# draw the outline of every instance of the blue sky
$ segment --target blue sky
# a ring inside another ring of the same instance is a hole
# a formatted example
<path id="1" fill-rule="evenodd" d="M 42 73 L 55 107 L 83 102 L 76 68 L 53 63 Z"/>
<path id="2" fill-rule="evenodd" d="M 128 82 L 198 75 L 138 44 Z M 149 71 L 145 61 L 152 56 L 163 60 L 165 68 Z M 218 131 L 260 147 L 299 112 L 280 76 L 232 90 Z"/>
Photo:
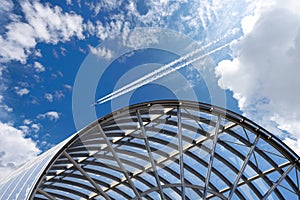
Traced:
<path id="1" fill-rule="evenodd" d="M 60 1 L 16 0 L 3 0 L 0 4 L 0 134 L 3 139 L 0 143 L 0 172 L 10 171 L 23 163 L 50 148 L 94 120 L 118 108 L 143 101 L 162 99 L 184 99 L 201 101 L 216 104 L 242 114 L 267 128 L 285 141 L 292 148 L 298 151 L 300 109 L 299 102 L 300 98 L 299 91 L 300 80 L 298 76 L 300 60 L 300 29 L 298 9 L 300 4 L 292 0 L 288 0 L 285 5 L 281 5 L 279 0 L 257 0 L 253 1 L 231 0 L 178 1 L 160 0 L 151 1 L 139 0 L 118 1 L 114 0 L 95 1 L 73 0 Z M 110 93 L 195 50 L 206 47 L 193 57 L 209 54 L 197 61 L 112 100 L 95 107 L 91 106 L 94 101 Z M 225 44 L 229 45 L 215 52 L 211 51 Z"/>

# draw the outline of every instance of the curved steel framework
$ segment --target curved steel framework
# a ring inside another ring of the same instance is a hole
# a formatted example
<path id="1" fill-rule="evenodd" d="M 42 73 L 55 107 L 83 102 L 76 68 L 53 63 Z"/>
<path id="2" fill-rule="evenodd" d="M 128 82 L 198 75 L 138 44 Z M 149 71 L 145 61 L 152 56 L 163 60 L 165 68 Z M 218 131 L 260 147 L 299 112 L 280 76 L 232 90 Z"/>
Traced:
<path id="1" fill-rule="evenodd" d="M 57 150 L 44 166 L 42 173 L 33 183 L 33 188 L 28 189 L 27 198 L 36 199 L 300 199 L 299 186 L 299 173 L 300 165 L 298 156 L 277 138 L 253 122 L 237 114 L 221 108 L 201 103 L 185 101 L 158 101 L 154 102 L 143 103 L 122 109 L 100 119 L 74 135 Z M 1 187 L 5 198 L 5 192 L 9 187 Z"/>

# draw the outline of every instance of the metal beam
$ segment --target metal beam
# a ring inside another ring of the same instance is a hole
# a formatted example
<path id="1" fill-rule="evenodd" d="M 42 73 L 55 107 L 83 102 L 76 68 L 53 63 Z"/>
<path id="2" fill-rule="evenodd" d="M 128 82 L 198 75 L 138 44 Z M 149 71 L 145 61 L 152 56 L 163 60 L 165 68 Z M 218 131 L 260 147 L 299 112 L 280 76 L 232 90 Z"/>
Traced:
<path id="1" fill-rule="evenodd" d="M 291 165 L 290 166 L 281 176 L 270 188 L 267 193 L 263 196 L 262 200 L 266 200 L 268 197 L 275 189 L 288 174 L 295 166 L 297 164 L 295 163 Z"/>
<path id="2" fill-rule="evenodd" d="M 164 200 L 165 199 L 162 187 L 160 181 L 157 171 L 157 168 L 154 161 L 151 151 L 149 141 L 147 137 L 145 129 L 141 116 L 139 109 L 138 108 L 136 112 L 138 120 L 145 143 L 145 146 L 148 153 L 149 159 L 151 163 L 151 164 L 154 174 L 157 184 L 161 198 L 162 199 Z"/>
<path id="3" fill-rule="evenodd" d="M 219 197 L 221 199 L 225 200 L 227 199 L 223 194 L 213 190 L 209 189 L 206 190 L 210 191 L 208 192 L 214 195 L 215 196 Z M 172 184 L 166 184 L 161 187 L 165 188 L 177 188 L 181 186 L 181 183 L 174 183 Z M 149 189 L 142 193 L 141 194 L 142 197 L 146 196 L 146 195 L 158 190 L 158 188 L 157 187 L 153 187 Z M 204 190 L 204 187 L 202 186 L 189 184 L 185 184 L 186 187 L 189 188 L 200 190 Z M 135 197 L 134 199 L 136 199 Z"/>
<path id="4" fill-rule="evenodd" d="M 213 142 L 210 154 L 210 158 L 207 169 L 207 173 L 206 177 L 204 190 L 203 195 L 203 200 L 206 200 L 207 192 L 208 187 L 210 179 L 212 168 L 214 156 L 217 143 L 218 137 L 219 128 L 221 121 L 221 117 L 222 116 L 218 115 L 217 124 L 216 122 L 215 130 L 214 139 L 213 137 Z"/>
<path id="5" fill-rule="evenodd" d="M 57 199 L 48 193 L 38 188 L 37 191 L 39 193 L 43 195 L 49 199 L 51 200 L 55 200 Z"/>
<path id="6" fill-rule="evenodd" d="M 184 174 L 183 157 L 183 151 L 182 136 L 182 132 L 181 115 L 181 109 L 178 105 L 177 110 L 177 116 L 178 136 L 178 145 L 179 155 L 180 173 L 181 189 L 182 195 L 182 200 L 185 200 L 185 187 Z"/>
<path id="7" fill-rule="evenodd" d="M 95 188 L 99 193 L 107 199 L 110 200 L 110 198 L 101 188 L 87 173 L 71 156 L 65 151 L 63 151 L 63 153 L 67 158 L 74 166 L 74 167 L 78 169 L 82 174 Z"/>
<path id="8" fill-rule="evenodd" d="M 169 156 L 165 157 L 163 157 L 160 159 L 156 161 L 156 164 L 164 163 L 166 161 L 172 158 L 177 156 L 179 154 L 178 150 L 173 149 L 175 150 L 171 152 L 170 151 Z M 192 143 L 185 144 L 183 147 L 183 151 L 186 151 L 195 146 L 196 143 L 197 145 L 198 144 L 209 139 L 205 138 L 200 138 L 196 140 L 195 140 L 195 144 L 190 144 Z M 135 174 L 133 175 L 134 177 L 137 176 L 145 171 L 149 170 L 151 167 L 151 165 L 147 165 L 143 171 L 142 170 L 138 170 L 132 174 Z M 227 130 L 235 126 L 237 124 L 233 123 L 227 123 L 223 128 L 222 132 Z M 215 131 L 213 131 L 209 133 L 212 137 L 213 136 L 215 135 Z M 125 180 L 121 180 L 117 185 L 118 185 L 124 182 L 126 179 Z M 148 122 L 146 125 L 149 124 Z M 115 187 L 116 185 L 112 186 Z"/>
<path id="9" fill-rule="evenodd" d="M 125 176 L 133 191 L 138 199 L 142 199 L 140 197 L 140 195 L 132 180 L 131 179 L 128 174 L 127 171 L 120 160 L 117 154 L 112 146 L 111 142 L 109 140 L 102 129 L 101 125 L 98 122 L 98 126 L 100 133 L 107 144 L 109 149 L 113 155 L 114 158 L 118 164 L 121 170 Z"/>
<path id="10" fill-rule="evenodd" d="M 239 181 L 243 174 L 245 169 L 248 164 L 250 158 L 253 153 L 256 146 L 260 137 L 261 136 L 257 135 L 253 144 L 251 147 L 251 148 L 247 155 L 239 172 L 236 178 L 229 195 L 228 198 L 230 200 L 232 197 L 238 185 Z"/>

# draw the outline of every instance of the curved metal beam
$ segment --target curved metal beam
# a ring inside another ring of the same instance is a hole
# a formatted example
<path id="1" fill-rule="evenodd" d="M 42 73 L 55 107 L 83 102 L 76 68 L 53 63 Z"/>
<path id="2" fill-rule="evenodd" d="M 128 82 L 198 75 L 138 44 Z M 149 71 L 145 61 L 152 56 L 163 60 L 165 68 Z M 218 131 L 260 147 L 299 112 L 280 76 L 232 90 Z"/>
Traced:
<path id="1" fill-rule="evenodd" d="M 68 152 L 70 157 L 80 158 L 77 164 L 81 163 L 75 168 L 79 171 L 78 166 L 91 166 L 90 169 L 81 169 L 90 174 L 102 176 L 108 176 L 127 187 L 132 188 L 137 198 L 151 196 L 137 196 L 146 192 L 133 184 L 133 178 L 140 181 L 151 189 L 158 191 L 162 198 L 171 199 L 162 191 L 169 186 L 184 199 L 188 197 L 184 194 L 185 188 L 190 186 L 189 178 L 184 176 L 184 169 L 195 175 L 200 179 L 204 179 L 204 175 L 184 162 L 183 155 L 196 160 L 203 166 L 208 168 L 204 185 L 194 189 L 198 191 L 198 195 L 208 199 L 224 193 L 229 191 L 229 200 L 235 194 L 242 199 L 247 199 L 239 192 L 239 187 L 245 184 L 260 198 L 267 198 L 273 191 L 279 199 L 283 199 L 283 192 L 276 188 L 284 178 L 298 196 L 299 185 L 288 174 L 293 169 L 300 170 L 299 157 L 278 139 L 265 130 L 246 118 L 230 111 L 206 104 L 186 101 L 158 101 L 139 104 L 122 109 L 104 117 L 93 123 L 79 133 L 62 148 L 45 170 L 45 175 L 54 175 L 48 183 L 55 182 L 58 177 L 55 170 L 63 170 L 58 174 L 63 177 L 69 168 L 65 159 L 56 159 L 63 151 Z M 94 167 L 100 163 L 92 163 L 91 156 L 96 155 L 102 151 L 111 152 L 113 156 L 105 158 L 117 161 L 118 167 L 106 165 L 109 169 L 123 173 L 125 177 L 120 180 L 115 176 L 99 172 Z M 275 162 L 271 158 L 267 153 L 256 147 L 258 137 L 273 147 L 290 162 L 291 169 L 285 170 Z M 250 147 L 248 154 L 242 153 L 225 141 L 218 140 L 218 134 L 227 133 L 245 145 Z M 130 152 L 125 146 L 148 151 L 148 157 L 143 154 L 134 154 L 140 159 L 150 161 L 151 165 L 146 167 L 134 160 L 124 159 Z M 161 166 L 181 181 L 177 185 L 170 183 L 156 172 L 146 170 L 157 166 Z M 241 169 L 237 169 L 232 163 L 228 162 L 221 152 L 216 151 L 217 144 L 243 161 Z M 213 165 L 214 158 L 228 167 L 237 175 L 233 183 L 229 180 L 217 169 Z M 239 126 L 258 136 L 252 144 L 232 128 Z M 260 155 L 263 162 L 270 164 L 272 168 L 264 172 L 257 165 L 250 160 L 251 155 Z M 178 144 L 172 143 L 166 139 L 154 136 L 145 138 L 145 128 L 150 131 L 173 138 L 178 137 Z M 210 161 L 204 161 L 189 150 L 193 148 L 198 148 L 210 153 Z M 260 176 L 270 188 L 266 194 L 261 194 L 254 182 Z M 207 126 L 215 127 L 215 133 L 210 133 L 213 138 L 213 144 L 210 149 L 201 144 L 209 139 L 205 130 Z M 99 125 L 100 131 L 87 137 L 85 142 L 80 142 L 80 137 L 91 128 Z M 96 184 L 107 185 L 105 192 L 111 190 L 122 195 L 123 191 L 117 190 L 118 183 L 110 187 L 108 181 L 101 183 L 95 180 Z M 220 190 L 218 183 L 214 186 L 209 178 L 212 172 L 225 183 Z M 275 184 L 265 175 L 274 171 L 280 172 L 281 176 Z M 191 131 L 202 136 L 192 142 L 190 138 L 181 132 L 184 130 Z M 156 187 L 139 175 L 146 172 L 156 180 Z M 179 172 L 162 164 L 166 161 L 176 162 L 179 167 Z M 244 173 L 247 165 L 258 174 L 252 177 L 246 177 Z M 157 109 L 149 114 L 149 109 L 154 103 L 163 106 L 162 110 Z M 156 145 L 168 145 L 170 152 L 155 148 Z M 61 198 L 66 194 L 55 194 L 51 192 L 46 192 L 51 196 Z M 133 167 L 133 172 L 126 171 L 123 163 Z M 231 123 L 227 125 L 221 125 L 219 121 L 223 118 Z M 43 184 L 39 178 L 37 191 L 43 189 Z M 182 118 L 196 121 L 196 124 L 191 124 L 182 120 Z M 167 122 L 164 118 L 169 115 L 175 117 Z M 72 181 L 63 180 L 61 181 L 70 186 Z M 211 116 L 218 117 L 218 121 L 212 121 Z M 161 123 L 165 124 L 165 128 L 159 130 Z M 154 151 L 159 158 L 151 157 Z M 89 150 L 84 150 L 84 145 L 89 145 Z M 144 140 L 144 144 L 139 144 L 139 139 Z M 74 184 L 84 189 L 85 185 Z M 142 132 L 143 137 L 138 136 L 138 131 Z M 99 144 L 107 146 L 99 149 Z M 83 197 L 84 193 L 79 192 L 78 195 Z M 186 146 L 187 141 L 191 143 Z M 98 137 L 103 138 L 98 141 Z M 118 148 L 122 146 L 126 149 Z M 112 145 L 117 146 L 113 149 Z M 177 121 L 173 120 L 177 117 Z M 181 187 L 180 191 L 177 187 Z"/>

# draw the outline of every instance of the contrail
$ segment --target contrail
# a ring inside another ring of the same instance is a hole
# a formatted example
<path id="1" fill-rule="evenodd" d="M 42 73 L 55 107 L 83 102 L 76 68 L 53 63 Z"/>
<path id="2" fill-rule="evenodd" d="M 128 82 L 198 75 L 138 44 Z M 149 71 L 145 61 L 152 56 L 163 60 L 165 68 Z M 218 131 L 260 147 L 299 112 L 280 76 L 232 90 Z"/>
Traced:
<path id="1" fill-rule="evenodd" d="M 97 100 L 95 104 L 101 104 L 111 100 L 129 92 L 149 83 L 154 81 L 169 74 L 182 68 L 193 63 L 206 57 L 228 46 L 232 43 L 232 41 L 212 50 L 193 59 L 173 68 L 169 68 L 165 67 L 164 66 L 157 70 L 154 70 L 161 72 L 165 69 L 167 69 L 167 70 L 161 73 L 157 73 L 155 74 L 151 71 L 152 77 L 146 77 L 149 79 L 146 79 L 143 77 L 133 82 L 137 84 L 135 84 L 131 83 L 108 95 L 106 95 L 110 97 L 106 98 L 102 98 L 98 100 Z M 190 57 L 189 53 L 188 55 L 184 56 L 185 58 L 186 56 Z M 171 66 L 172 66 L 171 63 L 166 65 Z M 133 87 L 131 87 L 127 86 L 129 85 Z M 182 59 L 177 59 L 180 60 L 184 60 Z M 176 61 L 176 60 L 172 62 L 172 63 Z M 164 69 L 162 70 L 163 67 L 164 67 Z M 190 53 L 191 54 L 194 52 Z M 177 63 L 180 61 L 176 62 Z"/>
<path id="2" fill-rule="evenodd" d="M 176 64 L 181 62 L 186 59 L 187 59 L 197 53 L 204 50 L 213 44 L 214 43 L 210 43 L 205 46 L 199 49 L 197 49 L 190 53 L 186 54 L 186 55 L 179 58 L 173 61 L 172 62 L 165 65 L 164 65 L 158 69 L 155 70 L 140 78 L 130 83 L 115 91 L 97 100 L 96 103 L 98 103 L 105 99 L 110 97 L 140 82 L 148 79 L 152 76 L 165 70 L 168 68 L 169 68 Z"/>
<path id="3" fill-rule="evenodd" d="M 158 69 L 157 69 L 142 77 L 132 82 L 113 92 L 99 99 L 94 103 L 91 105 L 102 104 L 99 102 L 103 102 L 102 103 L 106 102 L 105 99 L 111 99 L 109 98 L 127 89 L 141 82 L 145 81 L 148 83 L 149 83 L 147 80 L 159 73 L 185 60 L 199 52 L 203 51 L 206 49 L 222 40 L 226 39 L 227 38 L 231 35 L 233 35 L 238 32 L 238 29 L 234 30 L 233 30 L 227 34 L 226 34 L 223 36 L 214 41 L 209 43 L 204 46 L 189 53 L 165 65 L 164 65 Z"/>

